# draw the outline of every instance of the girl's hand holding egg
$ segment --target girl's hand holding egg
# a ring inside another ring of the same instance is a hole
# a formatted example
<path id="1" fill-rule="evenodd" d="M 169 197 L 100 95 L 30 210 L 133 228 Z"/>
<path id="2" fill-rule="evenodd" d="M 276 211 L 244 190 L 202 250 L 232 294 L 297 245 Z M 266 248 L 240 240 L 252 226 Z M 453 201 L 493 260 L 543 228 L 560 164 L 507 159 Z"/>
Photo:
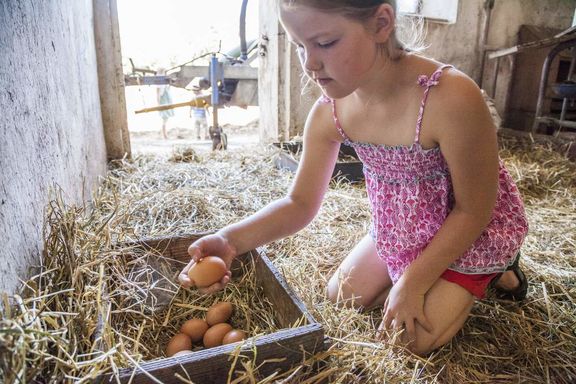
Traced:
<path id="1" fill-rule="evenodd" d="M 207 256 L 192 264 L 188 271 L 188 276 L 192 285 L 201 288 L 206 288 L 216 283 L 221 282 L 228 272 L 227 266 L 222 259 L 216 256 Z"/>
<path id="2" fill-rule="evenodd" d="M 229 282 L 231 277 L 230 266 L 233 259 L 236 255 L 235 249 L 230 244 L 226 238 L 219 234 L 211 234 L 203 237 L 197 240 L 189 246 L 188 250 L 191 260 L 188 264 L 180 273 L 178 279 L 182 286 L 186 288 L 194 286 L 198 288 L 201 293 L 206 294 L 212 293 L 221 290 Z"/>

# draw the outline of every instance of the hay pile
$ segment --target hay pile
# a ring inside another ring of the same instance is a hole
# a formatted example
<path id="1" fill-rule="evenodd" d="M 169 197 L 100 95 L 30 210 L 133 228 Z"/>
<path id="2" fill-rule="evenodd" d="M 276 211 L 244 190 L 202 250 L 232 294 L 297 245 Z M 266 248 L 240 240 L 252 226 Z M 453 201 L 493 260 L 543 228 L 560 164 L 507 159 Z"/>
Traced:
<path id="1" fill-rule="evenodd" d="M 250 285 L 249 271 L 224 291 L 207 298 L 181 289 L 173 282 L 177 271 L 158 255 L 142 253 L 127 244 L 145 237 L 166 236 L 217 229 L 257 210 L 269 202 L 284 195 L 293 175 L 273 167 L 273 151 L 267 148 L 252 148 L 239 152 L 221 152 L 199 155 L 188 149 L 177 151 L 169 160 L 146 157 L 113 165 L 100 190 L 95 193 L 92 206 L 70 207 L 56 193 L 48 209 L 45 226 L 46 249 L 41 270 L 26 282 L 20 295 L 5 299 L 5 309 L 0 324 L 0 382 L 41 382 L 84 381 L 110 371 L 162 356 L 162 347 L 182 319 L 205 310 L 211 303 L 230 298 L 246 300 L 236 320 L 258 334 L 276 330 L 268 303 L 248 302 L 257 288 Z M 545 148 L 504 138 L 501 154 L 524 196 L 531 229 L 523 249 L 523 266 L 531 282 L 528 298 L 522 305 L 489 299 L 477 303 L 467 324 L 452 342 L 425 359 L 414 357 L 374 338 L 374 333 L 381 316 L 378 310 L 366 313 L 333 307 L 323 295 L 327 280 L 351 248 L 368 230 L 369 212 L 364 187 L 334 182 L 314 223 L 296 235 L 267 246 L 269 256 L 326 331 L 333 345 L 326 354 L 315 358 L 329 362 L 324 371 L 313 373 L 299 368 L 273 379 L 286 382 L 318 382 L 327 376 L 332 383 L 422 382 L 441 383 L 486 382 L 570 383 L 576 381 L 576 202 L 576 165 Z M 244 366 L 244 375 L 234 382 L 273 382 L 258 376 L 256 367 Z"/>

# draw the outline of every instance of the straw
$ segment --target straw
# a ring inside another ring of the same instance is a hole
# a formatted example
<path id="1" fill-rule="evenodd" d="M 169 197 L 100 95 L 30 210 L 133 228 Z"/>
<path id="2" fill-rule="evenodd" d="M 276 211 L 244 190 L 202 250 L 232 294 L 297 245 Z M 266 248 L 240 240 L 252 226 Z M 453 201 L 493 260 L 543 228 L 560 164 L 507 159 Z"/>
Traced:
<path id="1" fill-rule="evenodd" d="M 175 278 L 182 265 L 171 263 L 156 253 L 122 245 L 145 238 L 215 230 L 250 214 L 287 193 L 294 174 L 274 168 L 275 149 L 259 146 L 198 155 L 192 148 L 179 148 L 168 158 L 145 156 L 112 164 L 106 178 L 88 206 L 69 206 L 57 190 L 52 193 L 45 220 L 45 244 L 42 265 L 25 281 L 19 294 L 2 299 L 7 303 L 0 322 L 0 382 L 78 382 L 163 357 L 166 343 L 186 318 L 202 316 L 210 305 L 221 300 L 231 300 L 238 305 L 232 322 L 251 336 L 264 335 L 276 330 L 272 303 L 263 302 L 249 270 L 223 291 L 207 297 L 179 287 Z M 333 181 L 317 218 L 301 232 L 267 246 L 267 253 L 317 321 L 323 325 L 331 347 L 315 356 L 304 356 L 301 364 L 288 371 L 263 378 L 256 363 L 239 355 L 230 356 L 235 370 L 229 374 L 230 383 L 377 383 L 456 383 L 467 382 L 490 383 L 570 383 L 576 381 L 576 198 L 576 165 L 551 149 L 524 140 L 502 137 L 501 156 L 524 198 L 531 231 L 522 248 L 521 266 L 530 280 L 529 297 L 521 304 L 488 298 L 476 303 L 465 326 L 450 343 L 423 359 L 376 338 L 375 332 L 381 319 L 380 309 L 364 312 L 334 306 L 325 296 L 327 281 L 356 242 L 366 234 L 371 216 L 364 186 Z M 190 380 L 180 372 L 182 383 Z"/>

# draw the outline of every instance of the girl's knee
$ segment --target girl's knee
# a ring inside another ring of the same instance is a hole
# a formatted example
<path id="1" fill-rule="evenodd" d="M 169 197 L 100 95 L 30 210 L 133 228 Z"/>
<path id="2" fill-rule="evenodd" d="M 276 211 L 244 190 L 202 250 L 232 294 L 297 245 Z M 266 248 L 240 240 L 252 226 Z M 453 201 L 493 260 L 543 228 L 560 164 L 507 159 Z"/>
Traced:
<path id="1" fill-rule="evenodd" d="M 333 303 L 339 306 L 360 309 L 365 308 L 369 303 L 361 296 L 356 295 L 353 288 L 344 280 L 339 276 L 335 275 L 331 277 L 328 283 L 326 291 L 327 298 Z"/>
<path id="2" fill-rule="evenodd" d="M 436 349 L 444 345 L 437 345 L 437 340 L 432 337 L 417 337 L 417 339 L 412 342 L 408 345 L 408 349 L 414 354 L 419 356 L 424 357 L 428 355 Z"/>
<path id="3" fill-rule="evenodd" d="M 412 353 L 416 355 L 424 357 L 428 355 L 436 349 L 440 347 L 446 343 L 438 345 L 438 337 L 433 334 L 423 331 L 421 332 L 418 332 L 414 340 L 408 341 L 405 335 L 400 335 L 393 340 L 393 342 L 396 346 L 404 348 L 408 350 Z"/>
<path id="4" fill-rule="evenodd" d="M 338 289 L 338 284 L 333 282 L 334 278 L 331 278 L 328 283 L 326 289 L 326 295 L 329 300 L 336 305 L 338 297 L 338 293 L 339 287 Z"/>

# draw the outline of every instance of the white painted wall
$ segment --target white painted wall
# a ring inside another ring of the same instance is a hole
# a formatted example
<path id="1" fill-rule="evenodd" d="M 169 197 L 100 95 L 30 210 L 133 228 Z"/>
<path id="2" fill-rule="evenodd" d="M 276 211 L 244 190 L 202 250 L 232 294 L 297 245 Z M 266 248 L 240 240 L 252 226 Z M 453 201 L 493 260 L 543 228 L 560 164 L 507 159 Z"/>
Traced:
<path id="1" fill-rule="evenodd" d="M 0 291 L 13 292 L 25 277 L 29 266 L 38 265 L 42 247 L 43 211 L 48 200 L 50 187 L 57 185 L 62 188 L 68 202 L 79 202 L 90 197 L 90 192 L 106 169 L 106 155 L 99 98 L 92 10 L 92 0 L 59 0 L 49 1 L 21 0 L 17 1 L 3 0 L 0 4 L 0 157 L 0 235 L 2 242 L 0 249 Z"/>

